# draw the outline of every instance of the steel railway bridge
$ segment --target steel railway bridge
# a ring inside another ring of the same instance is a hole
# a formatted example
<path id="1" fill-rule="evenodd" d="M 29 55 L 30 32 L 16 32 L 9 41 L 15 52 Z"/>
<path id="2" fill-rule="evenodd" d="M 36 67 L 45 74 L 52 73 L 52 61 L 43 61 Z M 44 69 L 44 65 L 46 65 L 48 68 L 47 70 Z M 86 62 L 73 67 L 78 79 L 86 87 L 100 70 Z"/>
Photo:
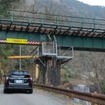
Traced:
<path id="1" fill-rule="evenodd" d="M 83 17 L 63 16 L 57 15 L 38 13 L 34 14 L 30 12 L 26 13 L 28 12 L 23 11 L 19 12 L 17 10 L 17 14 L 15 11 L 12 15 L 1 15 L 0 18 L 0 43 L 7 44 L 20 44 L 33 45 L 37 46 L 34 51 L 31 52 L 32 56 L 37 56 L 39 57 L 35 58 L 34 57 L 36 66 L 38 64 L 42 72 L 41 77 L 43 77 L 43 83 L 47 82 L 45 83 L 56 85 L 54 86 L 59 85 L 60 81 L 60 65 L 70 60 L 74 57 L 73 51 L 76 50 L 95 51 L 105 51 L 105 20 L 101 19 L 83 18 Z M 44 78 L 48 77 L 47 78 L 47 79 Z"/>

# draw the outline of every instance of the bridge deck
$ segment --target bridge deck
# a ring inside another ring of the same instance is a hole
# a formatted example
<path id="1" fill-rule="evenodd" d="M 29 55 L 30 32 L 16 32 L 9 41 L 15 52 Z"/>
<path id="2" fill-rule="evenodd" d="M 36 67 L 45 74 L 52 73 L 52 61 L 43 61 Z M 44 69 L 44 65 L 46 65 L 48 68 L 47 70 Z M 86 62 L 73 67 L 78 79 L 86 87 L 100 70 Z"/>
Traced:
<path id="1" fill-rule="evenodd" d="M 104 37 L 105 35 L 105 20 L 101 19 L 84 18 L 82 17 L 65 16 L 54 15 L 48 14 L 40 14 L 42 13 L 36 14 L 28 13 L 28 16 L 21 14 L 23 15 L 17 14 L 19 15 L 10 15 L 6 16 L 6 17 L 2 15 L 0 21 L 0 29 L 10 31 L 18 31 L 29 32 L 42 33 L 46 34 L 63 35 L 72 35 L 81 36 L 98 37 Z"/>
<path id="2" fill-rule="evenodd" d="M 68 47 L 72 46 L 75 48 L 73 49 L 86 50 L 105 50 L 105 20 L 101 19 L 95 19 L 79 17 L 67 16 L 63 16 L 47 14 L 38 14 L 26 13 L 25 15 L 21 13 L 23 15 L 17 14 L 19 15 L 14 15 L 16 14 L 9 16 L 11 15 L 3 16 L 5 15 L 0 16 L 0 43 L 8 43 L 7 38 L 21 39 L 26 41 L 27 43 L 25 44 L 40 44 L 43 42 L 48 42 L 49 38 L 49 34 L 53 40 L 57 42 L 58 46 Z M 17 43 L 20 44 L 22 43 Z"/>

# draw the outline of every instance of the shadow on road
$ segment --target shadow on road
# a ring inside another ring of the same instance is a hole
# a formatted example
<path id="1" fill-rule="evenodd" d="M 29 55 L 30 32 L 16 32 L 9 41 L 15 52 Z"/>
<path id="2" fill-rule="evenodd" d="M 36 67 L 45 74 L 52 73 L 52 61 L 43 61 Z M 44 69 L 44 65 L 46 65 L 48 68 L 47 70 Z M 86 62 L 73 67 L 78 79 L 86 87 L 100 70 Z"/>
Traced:
<path id="1" fill-rule="evenodd" d="M 23 90 L 7 90 L 9 91 L 4 94 L 21 94 L 19 93 L 26 94 L 30 94 L 29 91 Z"/>

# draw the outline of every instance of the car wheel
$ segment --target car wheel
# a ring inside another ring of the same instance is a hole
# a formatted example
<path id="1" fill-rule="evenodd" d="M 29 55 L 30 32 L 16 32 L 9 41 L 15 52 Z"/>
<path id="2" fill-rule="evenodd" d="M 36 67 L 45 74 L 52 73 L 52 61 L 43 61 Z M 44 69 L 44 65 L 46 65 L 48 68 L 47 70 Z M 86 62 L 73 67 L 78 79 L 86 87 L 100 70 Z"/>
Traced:
<path id="1" fill-rule="evenodd" d="M 6 93 L 7 93 L 7 89 L 4 89 L 3 92 Z"/>
<path id="2" fill-rule="evenodd" d="M 31 94 L 33 93 L 33 89 L 32 89 L 28 91 L 30 95 Z"/>

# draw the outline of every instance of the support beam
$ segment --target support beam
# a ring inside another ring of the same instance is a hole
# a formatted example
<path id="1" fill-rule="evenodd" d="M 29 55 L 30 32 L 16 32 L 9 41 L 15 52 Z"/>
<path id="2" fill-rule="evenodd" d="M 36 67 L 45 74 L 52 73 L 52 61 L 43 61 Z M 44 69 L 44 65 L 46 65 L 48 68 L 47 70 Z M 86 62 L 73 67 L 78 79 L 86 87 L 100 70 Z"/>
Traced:
<path id="1" fill-rule="evenodd" d="M 21 59 L 30 58 L 38 58 L 38 56 L 10 56 L 7 58 L 12 59 L 18 59 L 23 58 Z"/>

